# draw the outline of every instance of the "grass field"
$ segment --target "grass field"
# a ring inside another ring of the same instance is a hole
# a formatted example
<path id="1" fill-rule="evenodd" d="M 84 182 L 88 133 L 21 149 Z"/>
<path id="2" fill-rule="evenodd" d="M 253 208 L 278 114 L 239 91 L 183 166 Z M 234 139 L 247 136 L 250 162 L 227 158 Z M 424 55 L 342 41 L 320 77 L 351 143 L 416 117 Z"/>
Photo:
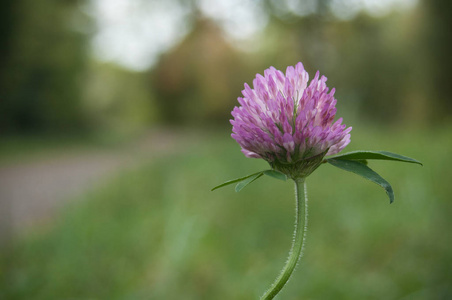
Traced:
<path id="1" fill-rule="evenodd" d="M 114 180 L 80 196 L 63 210 L 52 226 L 39 228 L 17 241 L 0 255 L 0 299 L 213 299 L 257 299 L 274 279 L 285 262 L 292 238 L 294 211 L 293 187 L 291 183 L 264 177 L 236 194 L 231 186 L 210 193 L 210 188 L 224 181 L 267 168 L 266 162 L 243 157 L 228 131 L 205 134 L 204 141 L 188 148 L 183 154 L 163 157 L 157 161 L 143 162 L 142 168 L 118 175 Z M 384 190 L 360 177 L 325 164 L 307 179 L 310 207 L 308 237 L 304 258 L 279 299 L 452 299 L 452 247 L 450 231 L 452 227 L 452 209 L 451 158 L 452 140 L 450 127 L 433 130 L 400 130 L 354 129 L 351 143 L 345 150 L 388 150 L 415 158 L 423 162 L 425 167 L 409 164 L 374 161 L 368 164 L 393 185 L 396 198 L 391 206 Z"/>

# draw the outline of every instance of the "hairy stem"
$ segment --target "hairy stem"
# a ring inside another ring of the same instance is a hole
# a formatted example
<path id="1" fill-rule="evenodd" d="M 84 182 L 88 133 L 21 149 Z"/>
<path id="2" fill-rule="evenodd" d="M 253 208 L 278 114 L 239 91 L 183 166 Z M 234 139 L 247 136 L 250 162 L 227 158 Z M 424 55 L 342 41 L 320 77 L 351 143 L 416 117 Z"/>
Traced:
<path id="1" fill-rule="evenodd" d="M 307 225 L 308 203 L 306 188 L 306 184 L 304 178 L 299 179 L 295 179 L 296 212 L 294 238 L 291 249 L 286 263 L 280 274 L 272 285 L 261 298 L 261 300 L 266 300 L 273 299 L 282 289 L 289 279 L 302 255 L 306 234 Z"/>

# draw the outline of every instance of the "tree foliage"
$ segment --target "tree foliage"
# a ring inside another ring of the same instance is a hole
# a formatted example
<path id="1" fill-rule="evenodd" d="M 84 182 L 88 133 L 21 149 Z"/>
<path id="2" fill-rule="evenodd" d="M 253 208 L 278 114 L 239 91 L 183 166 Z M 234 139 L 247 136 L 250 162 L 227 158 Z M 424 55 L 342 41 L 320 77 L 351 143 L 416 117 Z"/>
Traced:
<path id="1" fill-rule="evenodd" d="M 83 114 L 81 104 L 81 77 L 83 73 L 86 56 L 86 44 L 89 35 L 76 25 L 87 22 L 78 9 L 82 1 L 72 0 L 61 1 L 53 0 L 43 0 L 38 2 L 30 0 L 10 0 L 2 9 L 1 17 L 5 34 L 0 36 L 4 58 L 0 71 L 0 109 L 2 114 L 1 127 L 6 131 L 55 131 L 79 129 L 83 122 Z"/>

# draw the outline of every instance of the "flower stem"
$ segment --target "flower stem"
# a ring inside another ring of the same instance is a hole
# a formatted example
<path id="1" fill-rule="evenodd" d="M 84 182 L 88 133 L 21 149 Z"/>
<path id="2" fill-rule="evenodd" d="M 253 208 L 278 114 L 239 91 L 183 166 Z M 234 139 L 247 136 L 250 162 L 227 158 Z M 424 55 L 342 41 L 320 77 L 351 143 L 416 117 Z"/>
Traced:
<path id="1" fill-rule="evenodd" d="M 294 179 L 295 185 L 296 207 L 296 213 L 294 237 L 291 249 L 286 263 L 280 274 L 272 285 L 261 298 L 261 300 L 266 300 L 273 299 L 282 289 L 289 279 L 302 255 L 306 235 L 308 210 L 308 202 L 306 188 L 306 184 L 304 178 Z"/>

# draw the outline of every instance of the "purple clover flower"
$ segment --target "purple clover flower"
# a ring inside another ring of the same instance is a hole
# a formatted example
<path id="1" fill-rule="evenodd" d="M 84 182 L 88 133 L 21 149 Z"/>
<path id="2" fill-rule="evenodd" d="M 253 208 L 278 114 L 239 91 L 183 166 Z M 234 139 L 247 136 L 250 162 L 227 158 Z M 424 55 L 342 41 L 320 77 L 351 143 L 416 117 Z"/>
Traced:
<path id="1" fill-rule="evenodd" d="M 237 99 L 241 106 L 233 108 L 232 115 L 234 119 L 230 120 L 233 127 L 231 136 L 239 143 L 245 156 L 255 158 L 261 158 L 269 162 L 273 169 L 280 171 L 292 178 L 299 178 L 306 177 L 320 165 L 324 156 L 339 153 L 350 141 L 350 132 L 352 128 L 342 124 L 342 117 L 334 122 L 337 101 L 334 97 L 335 89 L 329 90 L 326 84 L 327 79 L 324 75 L 319 78 L 318 70 L 308 87 L 309 76 L 300 61 L 295 67 L 288 66 L 285 74 L 273 67 L 264 70 L 264 76 L 257 74 L 253 82 L 253 89 L 245 82 L 245 88 L 242 92 L 243 96 Z"/>
<path id="2" fill-rule="evenodd" d="M 235 188 L 237 192 L 264 175 L 284 180 L 291 177 L 295 184 L 296 213 L 294 237 L 289 256 L 284 267 L 274 282 L 260 299 L 271 300 L 278 294 L 288 281 L 302 255 L 307 227 L 308 205 L 305 178 L 315 170 L 321 163 L 326 162 L 341 169 L 357 174 L 377 184 L 385 189 L 391 204 L 394 200 L 394 193 L 390 184 L 378 174 L 367 166 L 367 160 L 387 160 L 423 164 L 419 161 L 402 155 L 386 151 L 355 151 L 323 159 L 327 155 L 335 155 L 350 143 L 350 132 L 352 128 L 342 124 L 342 117 L 334 122 L 336 111 L 335 89 L 329 90 L 326 84 L 327 78 L 319 75 L 318 71 L 308 87 L 308 75 L 300 61 L 295 67 L 289 66 L 284 74 L 272 67 L 264 71 L 264 76 L 257 74 L 253 82 L 253 90 L 245 82 L 245 88 L 238 100 L 241 106 L 234 108 L 232 112 L 234 119 L 230 121 L 233 126 L 232 136 L 240 145 L 245 156 L 265 159 L 273 170 L 265 170 L 225 182 L 213 188 L 213 190 L 232 184 L 237 184 Z"/>

